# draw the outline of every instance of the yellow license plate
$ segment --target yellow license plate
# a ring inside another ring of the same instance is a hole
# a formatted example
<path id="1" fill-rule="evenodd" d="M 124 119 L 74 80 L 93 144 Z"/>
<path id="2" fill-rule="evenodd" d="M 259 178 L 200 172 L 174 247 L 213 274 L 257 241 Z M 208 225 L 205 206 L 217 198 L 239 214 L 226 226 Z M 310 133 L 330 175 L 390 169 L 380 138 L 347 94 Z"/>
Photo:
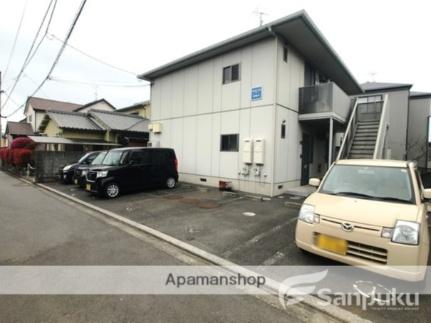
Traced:
<path id="1" fill-rule="evenodd" d="M 91 185 L 90 184 L 86 184 L 86 189 L 87 191 L 91 191 Z"/>
<path id="2" fill-rule="evenodd" d="M 320 233 L 317 237 L 317 241 L 316 243 L 317 247 L 321 248 L 321 249 L 339 254 L 344 255 L 346 255 L 347 249 L 347 241 L 342 239 L 337 238 L 321 234 Z"/>

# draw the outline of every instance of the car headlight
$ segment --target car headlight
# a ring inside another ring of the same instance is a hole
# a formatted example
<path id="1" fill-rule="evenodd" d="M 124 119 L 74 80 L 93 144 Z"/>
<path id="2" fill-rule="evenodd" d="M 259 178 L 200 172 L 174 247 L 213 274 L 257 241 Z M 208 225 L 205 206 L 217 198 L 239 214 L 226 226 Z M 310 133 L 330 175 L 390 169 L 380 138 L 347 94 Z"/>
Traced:
<path id="1" fill-rule="evenodd" d="M 96 175 L 97 178 L 102 178 L 107 176 L 108 175 L 108 171 L 98 171 Z"/>
<path id="2" fill-rule="evenodd" d="M 417 245 L 419 241 L 419 232 L 420 226 L 417 222 L 403 221 L 397 221 L 393 233 L 392 238 L 392 242 L 398 243 L 402 244 Z"/>
<path id="3" fill-rule="evenodd" d="M 320 218 L 319 215 L 315 214 L 314 210 L 315 210 L 314 206 L 306 204 L 303 204 L 300 210 L 298 219 L 309 224 L 316 223 L 320 222 Z"/>
<path id="4" fill-rule="evenodd" d="M 73 165 L 68 165 L 64 167 L 63 170 L 64 171 L 68 171 L 72 166 Z"/>

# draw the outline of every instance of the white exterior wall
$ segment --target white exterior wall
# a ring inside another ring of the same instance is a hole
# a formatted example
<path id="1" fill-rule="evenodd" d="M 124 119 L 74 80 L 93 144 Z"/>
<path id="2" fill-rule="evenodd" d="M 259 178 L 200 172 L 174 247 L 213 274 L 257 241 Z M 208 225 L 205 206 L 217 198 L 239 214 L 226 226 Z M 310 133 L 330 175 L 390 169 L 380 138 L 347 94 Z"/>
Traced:
<path id="1" fill-rule="evenodd" d="M 234 189 L 259 194 L 276 195 L 291 187 L 299 185 L 301 166 L 301 148 L 300 144 L 302 133 L 298 119 L 299 88 L 304 85 L 304 61 L 293 48 L 289 48 L 287 62 L 283 62 L 283 46 L 281 42 L 271 38 L 155 79 L 151 90 L 152 112 L 152 123 L 159 122 L 162 127 L 162 134 L 151 133 L 150 142 L 161 147 L 171 147 L 175 149 L 179 162 L 180 180 L 205 185 L 218 186 L 219 180 L 231 181 Z M 265 162 L 262 168 L 255 165 L 247 166 L 243 163 L 243 153 L 244 139 L 265 139 Z M 220 134 L 239 134 L 239 152 L 220 152 Z M 240 81 L 222 85 L 222 75 L 223 67 L 240 63 Z M 251 90 L 256 87 L 262 87 L 262 100 L 251 101 Z M 281 123 L 286 119 L 286 138 L 281 140 Z M 250 171 L 249 175 L 240 174 L 245 166 Z M 261 172 L 259 177 L 254 174 L 259 168 Z"/>
<path id="2" fill-rule="evenodd" d="M 404 90 L 402 91 L 398 91 L 388 92 L 389 121 L 390 125 L 388 131 L 388 138 L 387 145 L 391 152 L 391 159 L 405 160 L 407 156 L 407 127 L 409 99 L 409 90 Z"/>
<path id="3" fill-rule="evenodd" d="M 284 44 L 279 40 L 277 48 L 277 91 L 276 95 L 277 99 L 276 118 L 276 122 L 273 126 L 274 130 L 274 136 L 276 143 L 275 149 L 274 172 L 274 195 L 280 194 L 288 188 L 300 185 L 301 169 L 301 148 L 302 133 L 301 126 L 298 119 L 299 101 L 299 88 L 304 86 L 304 73 L 305 63 L 302 57 L 298 54 L 294 48 L 287 46 L 288 54 L 287 63 L 283 59 L 283 50 Z M 286 136 L 283 140 L 281 137 L 281 126 L 283 121 L 286 121 Z"/>
<path id="4" fill-rule="evenodd" d="M 235 189 L 261 194 L 271 195 L 273 179 L 274 124 L 275 112 L 274 106 L 275 90 L 275 52 L 276 44 L 274 39 L 268 39 L 172 73 L 157 79 L 153 84 L 151 93 L 152 109 L 152 122 L 160 122 L 162 126 L 162 134 L 150 134 L 153 145 L 174 148 L 178 157 L 181 180 L 205 185 L 218 186 L 219 179 L 231 181 Z M 255 176 L 256 165 L 252 165 L 248 176 L 239 175 L 245 165 L 242 160 L 243 141 L 247 138 L 265 139 L 265 162 L 261 170 L 261 176 Z M 239 152 L 220 152 L 220 134 L 239 134 Z M 240 81 L 222 85 L 223 67 L 240 63 Z M 251 101 L 251 89 L 255 87 L 262 87 L 262 100 Z M 200 180 L 206 178 L 206 183 Z"/>
<path id="5" fill-rule="evenodd" d="M 408 141 L 407 145 L 408 149 L 408 154 L 407 159 L 417 161 L 419 168 L 426 168 L 426 154 L 428 142 L 427 138 L 428 128 L 428 118 L 431 114 L 431 98 L 423 98 L 421 99 L 409 99 L 409 106 L 408 129 Z"/>

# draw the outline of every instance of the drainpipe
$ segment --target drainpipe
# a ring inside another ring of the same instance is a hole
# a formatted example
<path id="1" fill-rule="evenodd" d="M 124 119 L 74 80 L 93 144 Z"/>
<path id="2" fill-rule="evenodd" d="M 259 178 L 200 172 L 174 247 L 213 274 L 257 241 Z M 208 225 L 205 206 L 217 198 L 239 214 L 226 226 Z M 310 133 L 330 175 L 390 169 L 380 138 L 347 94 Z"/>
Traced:
<path id="1" fill-rule="evenodd" d="M 273 86 L 274 84 L 273 101 L 274 111 L 273 116 L 274 116 L 273 139 L 273 146 L 272 167 L 272 174 L 271 183 L 270 196 L 274 196 L 275 175 L 276 161 L 275 163 L 276 157 L 276 151 L 277 117 L 277 102 L 278 80 L 278 35 L 272 31 L 271 27 L 268 27 L 268 31 L 274 36 L 275 40 L 275 44 L 274 67 L 274 81 Z"/>
<path id="2" fill-rule="evenodd" d="M 332 116 L 329 120 L 329 138 L 328 157 L 328 169 L 329 169 L 332 163 L 333 147 L 333 119 Z"/>

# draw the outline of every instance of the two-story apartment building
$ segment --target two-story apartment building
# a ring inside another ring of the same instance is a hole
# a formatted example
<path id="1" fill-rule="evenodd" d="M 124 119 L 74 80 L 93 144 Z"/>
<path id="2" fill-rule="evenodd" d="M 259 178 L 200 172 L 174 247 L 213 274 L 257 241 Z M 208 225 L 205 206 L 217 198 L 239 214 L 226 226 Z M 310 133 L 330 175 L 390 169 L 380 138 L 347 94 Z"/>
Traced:
<path id="1" fill-rule="evenodd" d="M 321 176 L 335 157 L 342 138 L 335 133 L 345 130 L 352 104 L 350 97 L 362 93 L 361 87 L 306 13 L 301 11 L 204 49 L 140 75 L 139 78 L 151 81 L 151 142 L 153 146 L 171 147 L 175 149 L 179 160 L 179 170 L 183 181 L 214 186 L 218 186 L 220 181 L 231 182 L 234 189 L 265 195 L 277 195 L 289 188 L 307 182 L 310 176 Z"/>

